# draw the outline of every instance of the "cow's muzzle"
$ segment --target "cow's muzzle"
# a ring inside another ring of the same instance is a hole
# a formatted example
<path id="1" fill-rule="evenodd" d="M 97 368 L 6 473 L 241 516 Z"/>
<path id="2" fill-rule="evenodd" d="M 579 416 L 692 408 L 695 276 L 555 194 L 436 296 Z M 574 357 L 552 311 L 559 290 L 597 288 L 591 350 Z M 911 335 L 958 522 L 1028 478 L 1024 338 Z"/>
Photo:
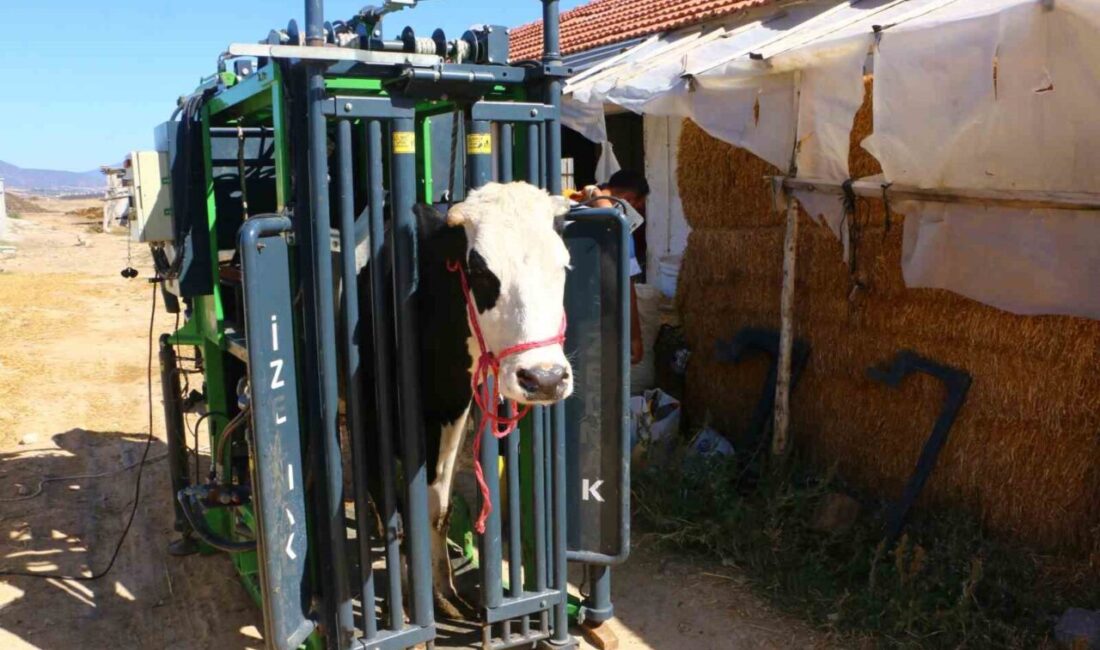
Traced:
<path id="1" fill-rule="evenodd" d="M 569 369 L 565 365 L 551 364 L 540 364 L 532 367 L 521 368 L 516 371 L 516 381 L 525 394 L 525 401 L 535 403 L 555 402 L 566 397 L 571 385 Z"/>

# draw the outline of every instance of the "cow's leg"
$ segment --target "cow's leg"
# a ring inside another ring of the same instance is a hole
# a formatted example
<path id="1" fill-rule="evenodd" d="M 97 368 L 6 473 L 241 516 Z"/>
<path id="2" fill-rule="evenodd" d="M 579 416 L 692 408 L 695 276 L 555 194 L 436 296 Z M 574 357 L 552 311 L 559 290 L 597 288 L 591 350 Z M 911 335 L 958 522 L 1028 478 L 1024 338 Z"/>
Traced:
<path id="1" fill-rule="evenodd" d="M 431 538 L 432 563 L 436 605 L 444 616 L 450 618 L 461 618 L 472 609 L 458 594 L 454 584 L 448 548 L 448 536 L 452 503 L 451 498 L 456 461 L 464 440 L 469 407 L 456 420 L 441 427 L 438 459 L 436 465 L 435 480 L 429 485 L 429 515 L 432 533 Z"/>

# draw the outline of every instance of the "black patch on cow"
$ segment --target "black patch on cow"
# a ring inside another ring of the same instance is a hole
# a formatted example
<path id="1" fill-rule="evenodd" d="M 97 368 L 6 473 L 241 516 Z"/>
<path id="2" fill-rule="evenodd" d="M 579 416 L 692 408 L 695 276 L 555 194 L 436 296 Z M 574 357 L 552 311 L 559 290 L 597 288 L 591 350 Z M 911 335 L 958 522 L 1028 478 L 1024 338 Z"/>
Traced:
<path id="1" fill-rule="evenodd" d="M 419 205 L 415 207 L 420 235 L 419 260 L 419 285 L 416 300 L 418 307 L 421 393 L 425 422 L 426 462 L 429 483 L 435 480 L 442 428 L 458 419 L 469 405 L 472 397 L 469 370 L 473 362 L 467 347 L 470 330 L 459 275 L 448 270 L 448 262 L 464 260 L 467 247 L 465 228 L 448 226 L 445 215 L 429 205 Z"/>
<path id="2" fill-rule="evenodd" d="M 483 313 L 493 308 L 496 304 L 500 296 L 501 283 L 498 277 L 490 270 L 486 261 L 476 249 L 470 251 L 467 270 L 469 284 L 479 313 Z"/>

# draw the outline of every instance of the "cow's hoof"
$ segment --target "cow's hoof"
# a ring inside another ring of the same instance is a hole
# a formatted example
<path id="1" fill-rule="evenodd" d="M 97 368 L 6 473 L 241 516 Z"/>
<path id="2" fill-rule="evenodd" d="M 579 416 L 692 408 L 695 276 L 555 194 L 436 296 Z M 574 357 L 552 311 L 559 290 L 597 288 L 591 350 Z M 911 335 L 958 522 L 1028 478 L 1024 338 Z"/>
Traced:
<path id="1" fill-rule="evenodd" d="M 437 616 L 437 618 L 456 620 L 475 620 L 476 613 L 473 607 L 455 593 L 450 595 L 446 595 L 437 588 L 434 592 L 434 599 Z"/>

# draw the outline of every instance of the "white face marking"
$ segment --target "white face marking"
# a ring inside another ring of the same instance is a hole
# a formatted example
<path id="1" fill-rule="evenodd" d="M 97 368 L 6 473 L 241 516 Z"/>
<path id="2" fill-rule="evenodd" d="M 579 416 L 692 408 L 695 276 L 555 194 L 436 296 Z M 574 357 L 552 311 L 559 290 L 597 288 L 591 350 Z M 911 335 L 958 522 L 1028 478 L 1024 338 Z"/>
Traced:
<path id="1" fill-rule="evenodd" d="M 544 191 L 526 183 L 497 184 L 493 183 L 471 193 L 466 201 L 452 208 L 448 219 L 466 229 L 469 254 L 476 250 L 500 285 L 499 296 L 493 308 L 478 313 L 478 320 L 488 348 L 496 354 L 517 345 L 554 339 L 560 333 L 564 311 L 564 294 L 566 274 L 570 259 L 564 242 L 554 227 L 554 219 L 568 212 L 569 202 L 561 197 L 552 197 Z M 522 403 L 552 403 L 572 394 L 572 372 L 561 345 L 553 344 L 511 355 L 502 360 L 499 380 L 502 396 Z M 563 378 L 553 395 L 534 395 L 522 387 L 517 372 L 524 370 L 558 369 Z"/>

